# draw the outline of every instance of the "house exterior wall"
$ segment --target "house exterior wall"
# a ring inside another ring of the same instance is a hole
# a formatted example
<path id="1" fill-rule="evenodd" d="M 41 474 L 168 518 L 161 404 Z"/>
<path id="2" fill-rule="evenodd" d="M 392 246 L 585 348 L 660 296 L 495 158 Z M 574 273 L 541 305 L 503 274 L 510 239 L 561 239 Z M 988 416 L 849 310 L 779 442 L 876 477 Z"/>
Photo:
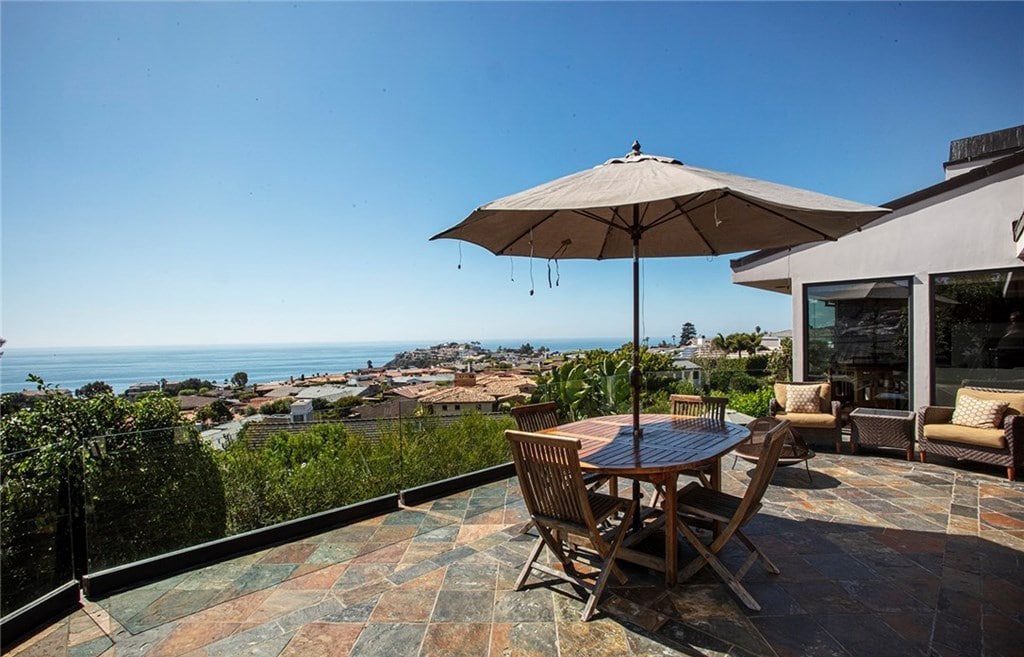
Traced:
<path id="1" fill-rule="evenodd" d="M 805 342 L 804 287 L 811 284 L 905 277 L 911 278 L 911 346 L 912 408 L 929 403 L 931 387 L 930 275 L 1022 266 L 1010 224 L 1024 211 L 1024 164 L 899 209 L 862 230 L 837 241 L 799 247 L 749 264 L 734 267 L 733 283 L 770 288 L 768 281 L 790 281 L 792 294 L 794 371 L 799 378 L 805 371 Z"/>
<path id="2" fill-rule="evenodd" d="M 491 413 L 495 411 L 496 403 L 478 402 L 440 402 L 436 403 L 431 403 L 432 415 L 443 416 L 462 415 L 472 413 Z"/>

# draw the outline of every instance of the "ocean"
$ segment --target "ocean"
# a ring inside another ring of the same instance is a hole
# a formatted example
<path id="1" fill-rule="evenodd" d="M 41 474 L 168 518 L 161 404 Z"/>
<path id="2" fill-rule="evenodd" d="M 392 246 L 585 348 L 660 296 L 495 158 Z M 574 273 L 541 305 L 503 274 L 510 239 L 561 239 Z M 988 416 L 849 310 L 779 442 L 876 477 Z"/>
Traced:
<path id="1" fill-rule="evenodd" d="M 383 366 L 399 352 L 430 346 L 428 342 L 366 342 L 359 343 L 192 346 L 27 348 L 5 345 L 0 360 L 0 390 L 5 393 L 34 388 L 26 379 L 29 373 L 42 377 L 44 381 L 72 391 L 90 382 L 103 380 L 119 394 L 135 383 L 156 382 L 163 378 L 173 382 L 191 377 L 220 382 L 240 371 L 246 372 L 251 383 L 274 381 L 319 373 L 340 373 L 363 367 L 370 361 L 376 366 Z M 485 348 L 516 347 L 527 342 L 536 347 L 545 346 L 554 351 L 567 351 L 577 349 L 616 349 L 629 340 L 617 338 L 580 338 L 576 339 L 515 339 L 480 342 Z"/>

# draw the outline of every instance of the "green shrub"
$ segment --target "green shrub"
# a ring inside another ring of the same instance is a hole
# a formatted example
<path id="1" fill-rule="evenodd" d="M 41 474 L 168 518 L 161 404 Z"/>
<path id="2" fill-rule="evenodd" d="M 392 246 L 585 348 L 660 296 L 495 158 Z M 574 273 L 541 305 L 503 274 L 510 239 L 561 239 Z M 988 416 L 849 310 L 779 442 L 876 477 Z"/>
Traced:
<path id="1" fill-rule="evenodd" d="M 769 360 L 769 356 L 765 354 L 757 354 L 744 359 L 746 360 L 745 369 L 747 373 L 755 377 L 762 377 L 766 375 L 768 371 Z"/>
<path id="2" fill-rule="evenodd" d="M 733 374 L 729 381 L 729 390 L 741 393 L 747 393 L 756 391 L 760 386 L 758 380 L 748 374 L 742 372 L 738 372 Z"/>
<path id="3" fill-rule="evenodd" d="M 728 407 L 733 410 L 754 417 L 761 417 L 769 415 L 769 402 L 773 395 L 773 388 L 770 386 L 757 389 L 753 392 L 739 393 L 732 393 L 729 397 L 729 402 Z"/>

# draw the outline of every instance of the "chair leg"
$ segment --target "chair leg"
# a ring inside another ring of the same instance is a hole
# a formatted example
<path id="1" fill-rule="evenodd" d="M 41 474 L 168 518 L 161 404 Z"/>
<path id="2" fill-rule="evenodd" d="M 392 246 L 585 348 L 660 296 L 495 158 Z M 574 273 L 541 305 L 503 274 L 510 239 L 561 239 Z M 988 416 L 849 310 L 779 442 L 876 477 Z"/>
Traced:
<path id="1" fill-rule="evenodd" d="M 805 462 L 805 467 L 808 478 L 809 483 L 813 485 L 813 481 L 809 468 L 809 459 L 805 457 L 804 464 Z"/>
<path id="2" fill-rule="evenodd" d="M 741 541 L 752 553 L 757 555 L 758 558 L 767 571 L 773 574 L 779 574 L 780 570 L 770 560 L 746 535 L 741 530 L 737 529 L 736 534 Z"/>
<path id="3" fill-rule="evenodd" d="M 926 452 L 922 450 L 922 451 L 919 452 L 920 461 L 923 463 L 927 462 L 926 461 Z"/>
<path id="4" fill-rule="evenodd" d="M 634 508 L 630 505 L 625 513 L 614 540 L 606 555 L 602 555 L 604 559 L 601 565 L 601 571 L 591 595 L 586 604 L 580 619 L 585 622 L 591 618 L 606 585 L 609 577 L 614 571 L 622 583 L 626 583 L 624 576 L 614 563 L 625 537 L 626 531 L 630 525 Z"/>
<path id="5" fill-rule="evenodd" d="M 618 478 L 613 476 L 608 478 L 608 484 L 609 494 L 614 497 L 618 497 Z"/>
<path id="6" fill-rule="evenodd" d="M 723 581 L 740 599 L 748 608 L 758 611 L 762 608 L 742 585 L 737 577 L 726 568 L 712 551 L 707 548 L 685 523 L 680 525 L 680 529 L 700 555 L 688 564 L 680 575 L 680 581 L 684 581 L 693 576 L 705 566 L 710 566 Z"/>
<path id="7" fill-rule="evenodd" d="M 1015 480 L 1015 468 L 1013 467 L 1009 467 L 1008 466 L 1007 471 L 1008 480 L 1013 481 Z"/>
<path id="8" fill-rule="evenodd" d="M 521 572 L 514 586 L 514 590 L 520 591 L 528 578 L 534 563 L 538 557 L 546 542 L 544 536 L 540 536 L 535 543 L 534 547 Z"/>

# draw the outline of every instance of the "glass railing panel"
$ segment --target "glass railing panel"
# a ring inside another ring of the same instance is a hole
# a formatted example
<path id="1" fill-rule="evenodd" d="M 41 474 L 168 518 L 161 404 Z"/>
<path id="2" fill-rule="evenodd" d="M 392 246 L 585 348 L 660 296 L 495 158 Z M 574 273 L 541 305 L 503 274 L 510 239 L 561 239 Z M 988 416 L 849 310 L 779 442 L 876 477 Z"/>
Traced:
<path id="1" fill-rule="evenodd" d="M 214 450 L 203 442 L 193 426 L 179 426 L 137 431 L 103 434 L 86 438 L 84 454 L 88 567 L 91 573 L 187 547 L 225 536 L 227 525 L 227 505 L 222 475 Z"/>
<path id="2" fill-rule="evenodd" d="M 0 456 L 0 602 L 0 616 L 5 616 L 74 579 L 74 553 L 72 536 L 75 520 L 70 502 L 71 490 L 69 472 L 77 454 L 76 441 L 69 441 L 8 452 Z"/>
<path id="3" fill-rule="evenodd" d="M 409 489 L 475 472 L 511 461 L 510 449 L 503 432 L 516 426 L 508 412 L 484 413 L 471 406 L 466 413 L 452 407 L 448 415 L 425 415 L 402 420 L 400 437 L 403 489 Z M 505 515 L 509 492 L 517 490 L 503 480 L 479 485 L 467 490 L 445 494 L 402 513 L 421 512 L 425 515 L 417 521 L 414 543 L 453 548 L 462 525 L 504 525 L 517 521 L 519 516 Z"/>

